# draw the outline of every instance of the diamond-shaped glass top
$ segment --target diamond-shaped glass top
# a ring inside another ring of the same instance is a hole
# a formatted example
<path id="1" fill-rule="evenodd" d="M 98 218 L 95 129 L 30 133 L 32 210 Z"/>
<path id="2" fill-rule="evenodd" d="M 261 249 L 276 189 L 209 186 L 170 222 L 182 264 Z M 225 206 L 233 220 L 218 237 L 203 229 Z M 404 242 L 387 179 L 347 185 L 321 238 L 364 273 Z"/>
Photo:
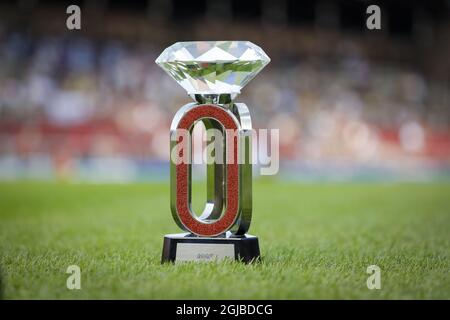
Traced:
<path id="1" fill-rule="evenodd" d="M 167 48 L 162 52 L 155 62 L 173 78 L 191 95 L 213 95 L 228 94 L 236 96 L 244 86 L 260 72 L 271 60 L 260 47 L 248 41 L 196 41 L 194 42 L 178 42 Z"/>

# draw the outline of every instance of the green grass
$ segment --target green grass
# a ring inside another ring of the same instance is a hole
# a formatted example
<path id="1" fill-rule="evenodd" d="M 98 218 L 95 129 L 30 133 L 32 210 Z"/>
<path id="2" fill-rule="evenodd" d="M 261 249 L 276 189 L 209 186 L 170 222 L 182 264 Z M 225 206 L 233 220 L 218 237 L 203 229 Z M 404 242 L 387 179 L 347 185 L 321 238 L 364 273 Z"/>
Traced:
<path id="1" fill-rule="evenodd" d="M 2 275 L 3 298 L 10 299 L 61 299 L 106 299 L 110 298 L 169 299 L 178 298 L 197 299 L 217 299 L 221 298 L 242 299 L 299 299 L 358 298 L 371 299 L 394 298 L 407 299 L 450 298 L 449 256 L 450 244 L 450 184 L 316 184 L 304 185 L 263 181 L 257 181 L 254 186 L 254 217 L 250 233 L 259 236 L 263 259 L 261 263 L 249 265 L 233 262 L 202 264 L 160 265 L 163 234 L 179 232 L 169 213 L 169 187 L 165 184 L 101 185 L 26 182 L 0 184 L 0 271 Z M 77 264 L 82 268 L 81 290 L 67 290 L 65 269 L 72 264 Z M 382 290 L 368 290 L 366 286 L 366 268 L 374 263 L 381 268 Z"/>

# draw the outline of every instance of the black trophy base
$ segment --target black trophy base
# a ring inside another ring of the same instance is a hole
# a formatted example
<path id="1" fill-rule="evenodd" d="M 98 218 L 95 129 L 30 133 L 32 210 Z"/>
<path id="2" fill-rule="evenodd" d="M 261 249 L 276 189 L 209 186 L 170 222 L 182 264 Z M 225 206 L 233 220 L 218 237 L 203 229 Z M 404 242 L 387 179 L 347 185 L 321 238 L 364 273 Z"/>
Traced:
<path id="1" fill-rule="evenodd" d="M 179 263 L 177 262 L 199 261 L 199 262 L 218 261 L 225 259 L 229 259 L 236 260 L 248 263 L 259 260 L 260 254 L 258 238 L 256 236 L 248 235 L 238 237 L 229 235 L 216 237 L 200 237 L 187 233 L 181 233 L 179 234 L 169 234 L 164 237 L 163 251 L 161 263 L 170 262 Z"/>

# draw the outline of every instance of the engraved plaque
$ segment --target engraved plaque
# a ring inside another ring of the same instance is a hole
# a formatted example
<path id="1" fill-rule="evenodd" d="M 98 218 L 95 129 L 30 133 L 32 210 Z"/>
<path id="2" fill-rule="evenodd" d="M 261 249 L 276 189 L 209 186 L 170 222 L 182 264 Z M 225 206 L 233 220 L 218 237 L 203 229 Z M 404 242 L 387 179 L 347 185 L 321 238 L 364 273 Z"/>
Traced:
<path id="1" fill-rule="evenodd" d="M 235 250 L 233 244 L 220 244 L 198 243 L 178 243 L 177 246 L 176 257 L 175 262 L 192 261 L 218 261 L 222 260 L 226 258 L 235 259 Z"/>

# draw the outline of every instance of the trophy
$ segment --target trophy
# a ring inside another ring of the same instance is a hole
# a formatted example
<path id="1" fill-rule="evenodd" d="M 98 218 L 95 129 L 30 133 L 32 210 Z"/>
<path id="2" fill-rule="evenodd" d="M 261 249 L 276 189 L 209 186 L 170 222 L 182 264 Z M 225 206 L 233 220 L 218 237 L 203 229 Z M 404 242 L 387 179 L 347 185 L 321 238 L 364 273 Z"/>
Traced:
<path id="1" fill-rule="evenodd" d="M 249 110 L 245 104 L 233 102 L 241 89 L 271 61 L 260 47 L 248 41 L 197 41 L 193 42 L 178 42 L 165 49 L 155 62 L 186 90 L 188 94 L 195 102 L 184 105 L 175 115 L 170 128 L 170 146 L 171 151 L 170 168 L 170 197 L 172 215 L 176 223 L 185 233 L 165 235 L 161 262 L 204 261 L 214 261 L 226 259 L 238 260 L 248 263 L 259 259 L 260 254 L 258 238 L 247 233 L 250 226 L 252 211 L 252 164 L 251 160 L 252 128 Z M 192 174 L 192 130 L 200 120 L 206 128 L 206 136 L 210 138 L 211 152 L 207 154 L 206 173 L 207 202 L 203 211 L 199 217 L 193 212 L 191 204 Z"/>

